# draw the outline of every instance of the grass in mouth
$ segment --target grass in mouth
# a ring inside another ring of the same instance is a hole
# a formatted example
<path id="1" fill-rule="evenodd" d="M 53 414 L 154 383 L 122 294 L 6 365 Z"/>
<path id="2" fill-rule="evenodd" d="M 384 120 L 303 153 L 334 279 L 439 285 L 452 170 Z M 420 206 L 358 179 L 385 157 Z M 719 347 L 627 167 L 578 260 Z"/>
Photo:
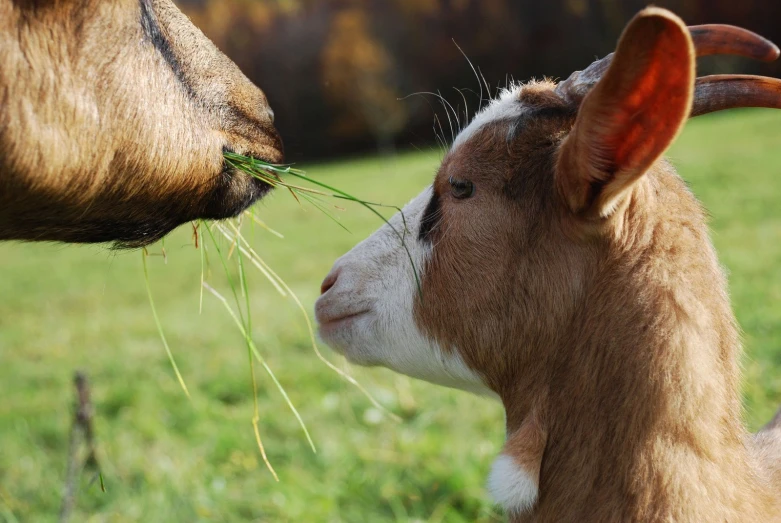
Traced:
<path id="1" fill-rule="evenodd" d="M 323 197 L 329 197 L 357 203 L 372 212 L 392 229 L 399 239 L 408 257 L 419 294 L 421 294 L 421 286 L 418 272 L 405 241 L 408 230 L 404 215 L 399 207 L 365 201 L 315 179 L 308 177 L 303 170 L 297 169 L 290 165 L 280 165 L 270 164 L 257 159 L 229 152 L 225 152 L 224 156 L 226 161 L 229 165 L 265 182 L 274 187 L 284 187 L 297 199 L 302 198 L 307 200 L 337 223 L 340 227 L 345 228 L 328 210 Z M 404 230 L 398 231 L 376 208 L 387 208 L 394 209 L 400 213 Z M 291 183 L 283 179 L 284 175 L 288 175 L 316 187 L 314 188 Z"/>
<path id="2" fill-rule="evenodd" d="M 291 298 L 301 313 L 306 324 L 312 348 L 316 355 L 325 365 L 361 391 L 373 405 L 395 419 L 399 419 L 376 401 L 363 386 L 324 357 L 318 347 L 312 322 L 306 309 L 296 295 L 282 279 L 256 252 L 241 233 L 243 223 L 250 221 L 278 237 L 283 236 L 270 228 L 250 208 L 237 218 L 220 222 L 199 221 L 193 224 L 193 243 L 200 253 L 201 271 L 199 312 L 203 304 L 203 290 L 207 291 L 222 303 L 234 321 L 246 345 L 253 396 L 253 414 L 251 422 L 257 445 L 263 461 L 275 480 L 280 481 L 268 458 L 261 438 L 259 425 L 260 417 L 257 399 L 256 363 L 266 372 L 297 420 L 313 452 L 317 451 L 305 423 L 253 340 L 249 290 L 246 275 L 248 265 L 259 271 L 272 285 L 282 298 Z M 276 188 L 287 190 L 300 204 L 303 200 L 325 214 L 341 227 L 346 229 L 330 210 L 344 210 L 328 202 L 328 198 L 352 202 L 366 208 L 389 226 L 400 240 L 409 260 L 419 294 L 421 290 L 419 275 L 405 240 L 408 231 L 405 216 L 401 214 L 403 230 L 399 231 L 376 209 L 389 208 L 402 212 L 399 207 L 370 202 L 357 198 L 341 190 L 309 177 L 301 170 L 289 165 L 272 164 L 250 157 L 228 152 L 223 154 L 228 164 Z M 155 307 L 149 280 L 146 258 L 151 253 L 143 249 L 143 269 L 150 306 L 161 340 L 178 382 L 189 399 L 190 394 L 166 338 Z M 210 262 L 208 252 L 212 249 L 216 253 L 231 291 L 232 302 L 208 283 Z M 238 271 L 238 283 L 231 275 L 232 258 Z M 229 247 L 226 253 L 220 246 L 219 238 L 227 240 Z M 162 256 L 166 256 L 163 243 Z"/>

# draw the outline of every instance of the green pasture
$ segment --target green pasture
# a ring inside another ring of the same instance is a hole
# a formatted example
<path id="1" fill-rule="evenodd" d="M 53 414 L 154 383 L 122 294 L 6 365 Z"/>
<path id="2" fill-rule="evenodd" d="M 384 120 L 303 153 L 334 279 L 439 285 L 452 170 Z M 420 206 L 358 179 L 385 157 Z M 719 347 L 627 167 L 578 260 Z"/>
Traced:
<path id="1" fill-rule="evenodd" d="M 254 340 L 307 424 L 318 451 L 314 454 L 285 402 L 262 369 L 258 368 L 261 437 L 280 480 L 277 484 L 260 459 L 252 430 L 253 396 L 245 342 L 221 303 L 207 293 L 199 315 L 200 256 L 188 225 L 165 240 L 166 257 L 148 257 L 151 284 L 161 322 L 193 399 L 188 400 L 178 385 L 159 338 L 147 299 L 140 252 L 114 252 L 101 247 L 18 244 L 0 244 L 0 522 L 56 522 L 65 475 L 73 401 L 72 372 L 84 369 L 92 383 L 98 448 L 106 490 L 85 474 L 72 522 L 142 522 L 249 521 L 279 522 L 502 521 L 483 490 L 484 480 L 503 439 L 502 410 L 492 401 L 414 381 L 384 370 L 351 368 L 325 348 L 324 355 L 356 377 L 381 404 L 401 418 L 399 422 L 386 415 L 314 356 L 301 314 L 290 299 L 283 299 L 258 271 L 249 271 Z M 781 117 L 773 111 L 745 111 L 694 120 L 669 155 L 710 212 L 714 241 L 729 273 L 733 304 L 745 335 L 744 385 L 747 422 L 753 430 L 769 418 L 781 402 Z M 379 219 L 357 205 L 340 202 L 347 210 L 336 212 L 350 234 L 309 205 L 299 206 L 288 192 L 280 190 L 260 204 L 258 215 L 286 238 L 280 239 L 258 227 L 244 229 L 259 254 L 285 279 L 310 312 L 322 279 L 334 260 L 381 224 Z M 419 192 L 432 178 L 441 153 L 433 150 L 383 158 L 371 158 L 304 166 L 310 175 L 370 201 L 401 205 Z M 212 255 L 209 281 L 229 296 L 219 261 Z"/>

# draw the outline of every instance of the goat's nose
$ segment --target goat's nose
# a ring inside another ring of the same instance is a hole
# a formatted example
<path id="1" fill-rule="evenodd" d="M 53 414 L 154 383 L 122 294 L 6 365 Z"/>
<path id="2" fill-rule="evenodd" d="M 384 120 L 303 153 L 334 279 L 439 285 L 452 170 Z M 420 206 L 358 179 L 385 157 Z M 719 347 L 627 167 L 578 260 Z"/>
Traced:
<path id="1" fill-rule="evenodd" d="M 321 284 L 321 294 L 325 294 L 328 290 L 334 286 L 337 281 L 340 271 L 340 269 L 334 268 L 325 278 Z"/>

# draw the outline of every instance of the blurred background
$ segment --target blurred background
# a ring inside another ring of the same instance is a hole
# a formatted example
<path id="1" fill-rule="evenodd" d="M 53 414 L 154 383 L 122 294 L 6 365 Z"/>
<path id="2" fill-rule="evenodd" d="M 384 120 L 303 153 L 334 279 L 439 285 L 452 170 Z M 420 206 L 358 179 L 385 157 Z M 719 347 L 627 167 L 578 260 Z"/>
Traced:
<path id="1" fill-rule="evenodd" d="M 448 522 L 504 522 L 484 490 L 485 477 L 504 440 L 503 411 L 496 402 L 423 383 L 380 369 L 353 368 L 322 346 L 326 358 L 354 376 L 383 407 L 379 408 L 315 357 L 303 314 L 256 270 L 248 273 L 254 342 L 304 420 L 318 452 L 313 453 L 300 427 L 270 377 L 257 365 L 255 394 L 244 340 L 220 301 L 206 292 L 201 301 L 202 253 L 208 258 L 204 279 L 226 297 L 233 296 L 215 251 L 230 252 L 228 241 L 193 243 L 193 229 L 187 225 L 148 250 L 149 281 L 162 325 L 192 399 L 183 394 L 165 352 L 149 305 L 140 251 L 109 251 L 105 247 L 1 243 L 0 257 L 0 523 L 57 522 L 64 499 L 74 416 L 74 370 L 84 370 L 91 385 L 96 449 L 106 491 L 102 492 L 94 467 L 79 473 L 70 522 Z M 451 126 L 436 96 L 407 96 L 417 92 L 438 92 L 463 115 L 478 108 L 480 86 L 457 42 L 494 91 L 512 78 L 563 77 L 612 51 L 621 29 L 644 2 L 599 0 L 178 0 L 178 4 L 269 96 L 289 157 L 311 176 L 369 201 L 401 206 L 429 184 L 442 156 L 433 128 L 449 142 Z M 732 302 L 743 332 L 745 420 L 752 431 L 767 422 L 781 401 L 781 110 L 743 110 L 714 114 L 691 121 L 668 155 L 709 212 L 714 242 L 729 276 Z M 320 282 L 335 259 L 382 224 L 368 210 L 342 202 L 332 212 L 348 232 L 310 206 L 300 204 L 279 189 L 255 207 L 256 215 L 285 238 L 248 223 L 243 231 L 261 257 L 290 285 L 311 317 Z M 781 2 L 762 0 L 682 0 L 656 2 L 677 11 L 688 23 L 721 22 L 742 25 L 781 42 Z M 779 66 L 720 56 L 700 61 L 701 72 L 752 72 L 781 77 Z M 258 430 L 280 482 L 266 470 L 253 433 L 254 401 L 258 402 Z"/>
<path id="2" fill-rule="evenodd" d="M 433 142 L 433 112 L 440 104 L 432 95 L 409 96 L 421 92 L 438 92 L 462 113 L 466 104 L 474 111 L 478 104 L 480 87 L 472 69 L 455 44 L 460 46 L 493 90 L 505 86 L 510 78 L 524 80 L 534 77 L 564 78 L 610 52 L 627 21 L 648 2 L 638 0 L 225 0 L 177 0 L 194 21 L 269 96 L 290 160 L 297 161 L 369 151 L 416 147 Z M 781 2 L 762 0 L 661 0 L 653 4 L 673 10 L 689 24 L 730 23 L 746 27 L 776 41 L 781 41 Z M 758 65 L 745 60 L 721 57 L 702 61 L 701 71 L 780 73 L 781 65 Z M 443 109 L 438 110 L 448 136 L 450 132 Z"/>

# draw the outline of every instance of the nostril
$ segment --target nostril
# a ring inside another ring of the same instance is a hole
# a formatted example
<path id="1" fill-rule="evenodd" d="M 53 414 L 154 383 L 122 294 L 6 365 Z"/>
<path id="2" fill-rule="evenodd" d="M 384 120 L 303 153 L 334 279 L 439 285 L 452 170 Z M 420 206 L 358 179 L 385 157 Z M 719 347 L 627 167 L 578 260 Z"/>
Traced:
<path id="1" fill-rule="evenodd" d="M 332 270 L 325 278 L 321 284 L 321 294 L 324 294 L 335 285 L 339 275 L 339 270 Z"/>

